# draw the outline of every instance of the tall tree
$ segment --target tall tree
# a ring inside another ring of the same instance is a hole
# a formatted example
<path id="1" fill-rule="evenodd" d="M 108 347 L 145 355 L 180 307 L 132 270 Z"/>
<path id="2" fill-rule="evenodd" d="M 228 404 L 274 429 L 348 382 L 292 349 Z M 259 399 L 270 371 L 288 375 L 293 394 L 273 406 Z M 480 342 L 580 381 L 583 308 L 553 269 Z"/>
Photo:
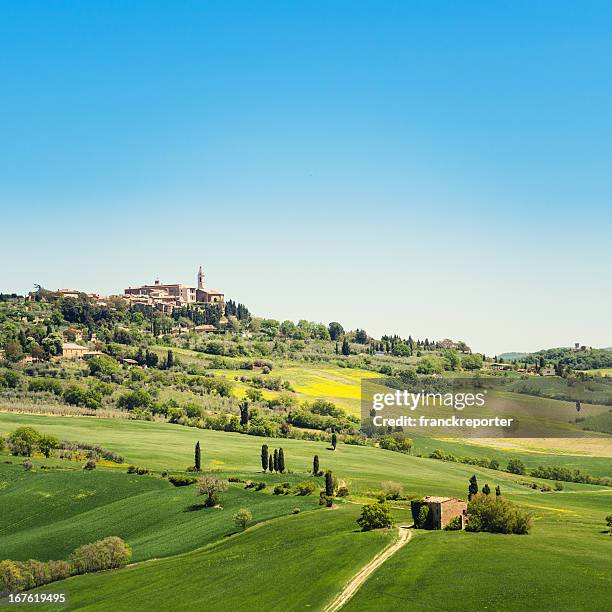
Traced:
<path id="1" fill-rule="evenodd" d="M 318 476 L 320 471 L 319 459 L 318 455 L 314 455 L 313 460 L 313 474 L 314 476 Z"/>
<path id="2" fill-rule="evenodd" d="M 272 473 L 274 469 L 273 458 L 272 454 L 269 455 L 268 469 L 269 473 Z"/>
<path id="3" fill-rule="evenodd" d="M 327 497 L 333 497 L 334 492 L 333 475 L 331 471 L 327 471 L 325 474 L 325 493 Z"/>
<path id="4" fill-rule="evenodd" d="M 341 353 L 345 356 L 351 355 L 350 354 L 350 346 L 345 336 L 343 339 Z"/>
<path id="5" fill-rule="evenodd" d="M 261 448 L 261 462 L 262 468 L 265 473 L 268 468 L 269 462 L 269 457 L 268 446 L 264 443 Z"/>
<path id="6" fill-rule="evenodd" d="M 491 493 L 491 490 L 487 482 L 485 484 L 482 490 L 483 494 L 488 495 Z"/>
<path id="7" fill-rule="evenodd" d="M 278 455 L 279 455 L 278 451 L 279 450 L 275 449 L 273 455 L 273 463 L 274 471 L 277 472 L 279 471 Z"/>
<path id="8" fill-rule="evenodd" d="M 476 475 L 474 475 L 470 478 L 469 482 L 470 482 L 468 489 L 468 500 L 471 500 L 472 496 L 477 494 L 479 489 L 478 486 Z"/>
<path id="9" fill-rule="evenodd" d="M 285 469 L 284 452 L 282 448 L 283 447 L 280 447 L 278 453 L 278 470 L 280 473 L 284 473 Z"/>
<path id="10" fill-rule="evenodd" d="M 496 496 L 501 496 L 501 490 L 499 485 L 497 485 L 495 489 Z"/>
<path id="11" fill-rule="evenodd" d="M 332 433 L 331 442 L 334 452 L 336 450 L 337 442 L 337 435 L 334 431 L 334 433 Z"/>
<path id="12" fill-rule="evenodd" d="M 249 405 L 247 401 L 243 401 L 239 406 L 240 412 L 240 425 L 245 428 L 249 421 Z"/>
<path id="13" fill-rule="evenodd" d="M 197 471 L 201 471 L 201 453 L 200 442 L 198 441 L 195 446 L 194 461 L 194 466 Z"/>
<path id="14" fill-rule="evenodd" d="M 167 364 L 166 362 L 167 369 L 169 369 L 173 367 L 174 363 L 173 351 L 172 350 L 168 350 L 167 357 Z"/>

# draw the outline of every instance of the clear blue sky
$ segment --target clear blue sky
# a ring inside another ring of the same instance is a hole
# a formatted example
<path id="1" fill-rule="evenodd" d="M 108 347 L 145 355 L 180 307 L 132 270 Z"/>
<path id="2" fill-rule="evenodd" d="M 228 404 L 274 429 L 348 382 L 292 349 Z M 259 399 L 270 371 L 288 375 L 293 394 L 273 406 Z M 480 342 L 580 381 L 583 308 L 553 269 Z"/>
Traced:
<path id="1" fill-rule="evenodd" d="M 254 313 L 284 319 L 340 320 L 348 329 L 359 326 L 376 335 L 392 332 L 419 337 L 462 339 L 488 353 L 581 343 L 612 346 L 612 239 L 612 5 L 608 2 L 336 2 L 29 2 L 0 3 L 0 197 L 2 232 L 1 290 L 25 292 L 35 283 L 109 293 L 150 280 L 194 282 L 197 265 L 204 264 L 210 284 L 248 305 Z"/>

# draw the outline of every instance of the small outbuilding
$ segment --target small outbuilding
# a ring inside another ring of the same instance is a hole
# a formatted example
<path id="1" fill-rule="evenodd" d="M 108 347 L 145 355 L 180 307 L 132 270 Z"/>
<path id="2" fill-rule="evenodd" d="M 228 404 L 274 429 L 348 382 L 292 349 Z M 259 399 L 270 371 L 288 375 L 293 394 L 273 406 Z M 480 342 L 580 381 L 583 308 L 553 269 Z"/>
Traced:
<path id="1" fill-rule="evenodd" d="M 420 528 L 436 530 L 444 529 L 453 519 L 459 517 L 461 529 L 464 529 L 467 523 L 467 502 L 457 498 L 434 496 L 426 496 L 420 501 L 415 501 L 411 503 L 413 517 L 415 521 L 415 525 Z M 425 513 L 421 509 L 425 507 L 428 509 Z"/>

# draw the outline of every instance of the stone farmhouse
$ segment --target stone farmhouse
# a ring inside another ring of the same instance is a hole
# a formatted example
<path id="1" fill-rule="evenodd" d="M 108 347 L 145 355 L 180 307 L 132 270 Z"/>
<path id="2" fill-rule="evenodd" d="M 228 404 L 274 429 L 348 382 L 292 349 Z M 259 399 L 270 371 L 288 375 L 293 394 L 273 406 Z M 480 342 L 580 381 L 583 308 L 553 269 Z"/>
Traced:
<path id="1" fill-rule="evenodd" d="M 157 279 L 152 285 L 144 285 L 136 287 L 125 288 L 123 297 L 132 304 L 140 304 L 152 306 L 165 313 L 171 314 L 174 308 L 195 304 L 219 304 L 223 307 L 226 299 L 222 292 L 205 286 L 205 278 L 203 270 L 200 265 L 197 275 L 197 287 L 177 283 L 163 284 Z"/>
<path id="2" fill-rule="evenodd" d="M 452 519 L 459 516 L 461 523 L 461 528 L 464 529 L 467 522 L 467 503 L 461 499 L 447 497 L 427 496 L 423 499 L 429 507 L 429 513 L 426 528 L 435 530 L 444 529 Z"/>

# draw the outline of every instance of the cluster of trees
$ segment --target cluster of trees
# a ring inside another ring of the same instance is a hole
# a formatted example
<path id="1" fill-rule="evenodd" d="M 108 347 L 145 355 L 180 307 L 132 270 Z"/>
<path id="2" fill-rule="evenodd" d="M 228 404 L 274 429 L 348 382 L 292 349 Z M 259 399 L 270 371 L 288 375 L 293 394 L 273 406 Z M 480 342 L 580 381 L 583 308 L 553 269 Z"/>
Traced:
<path id="1" fill-rule="evenodd" d="M 476 475 L 474 475 L 469 479 L 468 494 L 468 500 L 470 500 L 479 493 L 478 483 Z M 482 495 L 491 495 L 491 490 L 487 482 L 482 489 Z M 501 489 L 498 484 L 495 489 L 495 494 L 497 497 L 501 496 Z"/>
<path id="2" fill-rule="evenodd" d="M 604 368 L 612 368 L 612 350 L 608 349 L 592 349 L 588 351 L 575 351 L 569 348 L 556 348 L 539 351 L 526 357 L 528 362 L 538 364 L 552 363 L 556 366 L 561 365 L 566 369 L 577 370 L 582 370 Z"/>
<path id="3" fill-rule="evenodd" d="M 225 317 L 235 316 L 239 321 L 249 320 L 251 315 L 248 309 L 244 304 L 238 303 L 230 299 L 225 304 Z"/>
<path id="4" fill-rule="evenodd" d="M 568 482 L 606 486 L 612 486 L 612 478 L 606 477 L 594 477 L 577 469 L 573 470 L 560 466 L 539 466 L 530 471 L 530 475 L 533 477 Z"/>
<path id="5" fill-rule="evenodd" d="M 195 325 L 217 325 L 223 315 L 223 306 L 219 303 L 210 303 L 205 304 L 184 306 L 179 308 L 174 308 L 171 316 L 174 321 L 178 321 L 182 318 L 188 319 Z"/>
<path id="6" fill-rule="evenodd" d="M 124 463 L 124 458 L 119 454 L 94 444 L 62 440 L 50 434 L 43 434 L 31 427 L 24 426 L 18 428 L 8 436 L 5 440 L 0 436 L 0 451 L 6 446 L 10 453 L 16 456 L 32 457 L 37 451 L 48 458 L 56 451 L 64 457 L 69 453 L 79 452 L 85 454 L 87 458 L 94 460 L 100 458 L 116 463 Z"/>
<path id="7" fill-rule="evenodd" d="M 24 562 L 8 560 L 0 561 L 0 595 L 4 595 L 30 589 L 75 575 L 119 568 L 125 566 L 131 558 L 131 549 L 120 537 L 111 536 L 93 543 L 82 545 L 73 551 L 68 560 L 52 560 L 45 562 L 32 559 Z"/>
<path id="8" fill-rule="evenodd" d="M 269 471 L 269 472 L 284 473 L 286 470 L 284 452 L 282 448 L 276 449 L 271 453 L 266 443 L 261 448 L 261 453 L 260 457 L 262 469 L 264 472 Z"/>

